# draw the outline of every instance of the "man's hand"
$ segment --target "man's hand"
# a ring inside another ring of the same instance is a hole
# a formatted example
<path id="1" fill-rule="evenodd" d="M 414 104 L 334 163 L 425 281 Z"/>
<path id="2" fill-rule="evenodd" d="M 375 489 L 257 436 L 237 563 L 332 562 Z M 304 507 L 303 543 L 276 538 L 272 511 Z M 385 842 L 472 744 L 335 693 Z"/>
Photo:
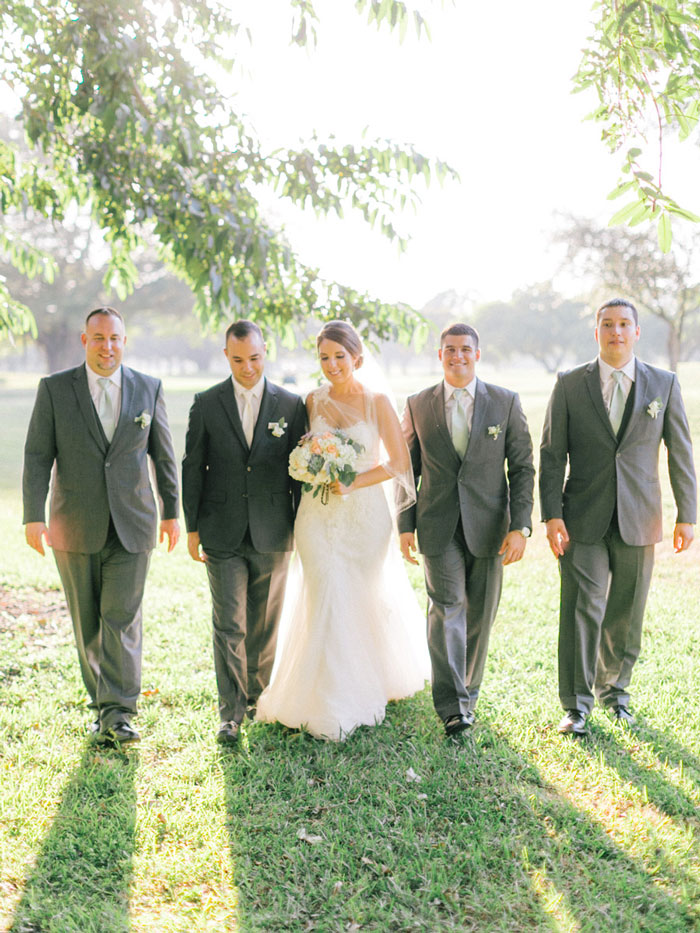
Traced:
<path id="1" fill-rule="evenodd" d="M 160 526 L 160 531 L 159 542 L 162 543 L 167 534 L 168 539 L 168 554 L 172 551 L 178 542 L 180 535 L 179 523 L 177 519 L 170 519 L 166 520 L 162 520 Z"/>
<path id="2" fill-rule="evenodd" d="M 563 519 L 551 519 L 546 522 L 546 534 L 551 550 L 556 558 L 563 556 L 570 539 Z"/>
<path id="3" fill-rule="evenodd" d="M 498 553 L 503 556 L 503 565 L 511 564 L 520 560 L 524 553 L 527 541 L 523 534 L 517 530 L 513 530 L 507 534 Z"/>
<path id="4" fill-rule="evenodd" d="M 189 555 L 194 561 L 206 563 L 206 554 L 201 550 L 200 543 L 200 537 L 198 531 L 187 533 L 187 546 Z"/>
<path id="5" fill-rule="evenodd" d="M 416 550 L 416 545 L 415 534 L 412 532 L 402 532 L 399 537 L 400 545 L 400 549 L 404 559 L 410 563 L 418 566 L 419 562 L 413 555 Z"/>
<path id="6" fill-rule="evenodd" d="M 688 549 L 694 538 L 694 532 L 693 525 L 688 523 L 677 523 L 674 528 L 673 537 L 673 544 L 675 553 L 679 553 Z"/>
<path id="7" fill-rule="evenodd" d="M 25 537 L 28 544 L 40 554 L 44 557 L 45 553 L 43 542 L 43 538 L 50 548 L 52 544 L 48 529 L 44 522 L 30 522 L 25 525 Z"/>

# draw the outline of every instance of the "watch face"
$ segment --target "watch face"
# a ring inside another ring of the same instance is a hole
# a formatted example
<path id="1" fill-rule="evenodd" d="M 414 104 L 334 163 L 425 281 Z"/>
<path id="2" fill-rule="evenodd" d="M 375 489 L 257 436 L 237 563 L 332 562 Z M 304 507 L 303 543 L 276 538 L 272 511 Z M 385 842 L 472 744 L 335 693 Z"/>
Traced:
<path id="1" fill-rule="evenodd" d="M 525 538 L 529 538 L 531 534 L 531 529 L 527 527 L 521 529 L 522 534 Z"/>

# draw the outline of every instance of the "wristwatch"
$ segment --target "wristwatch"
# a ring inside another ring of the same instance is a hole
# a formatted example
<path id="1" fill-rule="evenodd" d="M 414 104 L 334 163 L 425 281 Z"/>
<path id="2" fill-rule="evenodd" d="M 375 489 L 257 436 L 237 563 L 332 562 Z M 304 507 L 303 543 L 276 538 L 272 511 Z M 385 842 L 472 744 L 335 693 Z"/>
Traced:
<path id="1" fill-rule="evenodd" d="M 531 535 L 531 529 L 528 527 L 524 527 L 519 529 L 514 529 L 517 531 L 526 539 L 530 537 Z"/>

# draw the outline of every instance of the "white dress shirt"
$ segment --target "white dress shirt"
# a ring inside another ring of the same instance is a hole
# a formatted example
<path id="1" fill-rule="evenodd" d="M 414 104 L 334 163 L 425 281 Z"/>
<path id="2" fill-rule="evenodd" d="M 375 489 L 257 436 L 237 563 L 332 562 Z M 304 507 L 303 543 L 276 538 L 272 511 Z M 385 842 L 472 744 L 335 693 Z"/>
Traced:
<path id="1" fill-rule="evenodd" d="M 474 402 L 476 386 L 476 377 L 474 377 L 470 383 L 464 387 L 466 393 L 462 398 L 462 406 L 465 412 L 468 427 L 470 432 L 473 418 Z M 446 381 L 443 381 L 446 417 L 449 428 L 452 434 L 452 413 L 457 403 L 453 396 L 454 392 L 457 387 L 453 386 Z"/>
<path id="2" fill-rule="evenodd" d="M 106 388 L 110 398 L 115 416 L 115 429 L 120 417 L 121 409 L 121 401 L 122 369 L 121 365 L 108 377 L 104 377 L 100 374 L 92 370 L 90 366 L 86 364 L 89 390 L 96 411 L 99 411 L 99 400 L 103 389 L 98 381 L 101 378 L 109 378 L 109 384 Z"/>
<path id="3" fill-rule="evenodd" d="M 615 369 L 599 357 L 598 359 L 600 382 L 603 398 L 607 412 L 609 413 L 613 393 L 615 386 L 615 380 L 613 376 Z M 626 402 L 635 379 L 635 355 L 620 370 L 623 374 L 621 385 L 624 396 Z"/>
<path id="4" fill-rule="evenodd" d="M 232 375 L 232 381 L 239 415 L 243 425 L 244 415 L 244 410 L 246 402 L 246 396 L 249 398 L 253 415 L 253 424 L 256 425 L 258 417 L 265 385 L 265 377 L 260 378 L 256 384 L 250 389 L 247 389 L 238 383 Z"/>

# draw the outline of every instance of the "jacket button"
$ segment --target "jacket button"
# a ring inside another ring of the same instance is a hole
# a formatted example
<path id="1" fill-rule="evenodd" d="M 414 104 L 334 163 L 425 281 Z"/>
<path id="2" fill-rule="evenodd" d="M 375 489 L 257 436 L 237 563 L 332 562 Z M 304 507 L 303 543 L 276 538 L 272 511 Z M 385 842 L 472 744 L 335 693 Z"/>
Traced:
<path id="1" fill-rule="evenodd" d="M 243 494 L 242 497 L 243 498 L 248 498 L 248 495 L 247 494 Z"/>
<path id="2" fill-rule="evenodd" d="M 248 466 L 247 468 L 247 472 L 251 472 L 252 471 L 252 467 Z"/>
<path id="3" fill-rule="evenodd" d="M 105 467 L 108 468 L 112 465 L 111 464 L 109 461 L 105 463 Z"/>

